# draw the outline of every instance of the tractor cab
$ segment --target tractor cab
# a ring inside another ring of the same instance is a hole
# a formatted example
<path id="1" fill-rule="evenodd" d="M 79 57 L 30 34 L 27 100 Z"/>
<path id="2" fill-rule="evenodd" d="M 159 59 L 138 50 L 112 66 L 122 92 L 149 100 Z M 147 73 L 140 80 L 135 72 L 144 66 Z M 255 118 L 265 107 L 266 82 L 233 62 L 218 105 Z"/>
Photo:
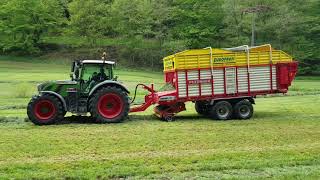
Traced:
<path id="1" fill-rule="evenodd" d="M 62 80 L 45 82 L 38 85 L 38 94 L 34 96 L 29 103 L 27 110 L 29 119 L 34 123 L 40 125 L 52 124 L 63 119 L 64 115 L 68 112 L 79 115 L 87 115 L 88 113 L 98 122 L 121 122 L 126 118 L 129 112 L 129 99 L 128 94 L 130 93 L 128 89 L 118 81 L 113 72 L 115 62 L 105 60 L 105 52 L 102 60 L 83 60 L 73 62 L 70 75 L 71 80 Z"/>
<path id="2" fill-rule="evenodd" d="M 114 76 L 113 69 L 115 64 L 116 63 L 111 61 L 95 60 L 83 60 L 81 61 L 75 61 L 72 63 L 71 74 L 70 73 L 71 80 L 76 82 L 81 85 L 80 86 L 81 92 L 85 93 L 89 93 L 92 88 L 96 85 L 102 82 L 107 80 L 116 81 L 116 79 Z"/>

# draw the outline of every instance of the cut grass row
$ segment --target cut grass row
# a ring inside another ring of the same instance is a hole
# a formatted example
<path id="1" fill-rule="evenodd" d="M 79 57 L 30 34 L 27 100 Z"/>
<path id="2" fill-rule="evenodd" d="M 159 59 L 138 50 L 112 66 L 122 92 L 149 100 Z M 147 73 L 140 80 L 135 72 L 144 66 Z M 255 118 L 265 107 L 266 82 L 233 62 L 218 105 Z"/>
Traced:
<path id="1" fill-rule="evenodd" d="M 0 176 L 4 177 L 31 178 L 73 177 L 92 178 L 102 177 L 111 178 L 120 177 L 149 178 L 174 177 L 178 178 L 200 176 L 209 178 L 218 175 L 222 177 L 244 178 L 253 177 L 260 178 L 275 177 L 302 177 L 310 175 L 319 178 L 320 152 L 320 115 L 317 110 L 320 103 L 320 96 L 310 96 L 259 98 L 255 107 L 255 115 L 252 120 L 244 121 L 213 121 L 198 116 L 193 110 L 192 104 L 188 104 L 189 111 L 180 114 L 177 121 L 172 123 L 162 122 L 152 116 L 150 110 L 144 113 L 134 114 L 125 123 L 104 125 L 96 124 L 68 124 L 42 127 L 34 126 L 30 123 L 1 123 L 0 130 L 2 134 L 0 150 Z M 312 105 L 307 106 L 311 101 Z"/>

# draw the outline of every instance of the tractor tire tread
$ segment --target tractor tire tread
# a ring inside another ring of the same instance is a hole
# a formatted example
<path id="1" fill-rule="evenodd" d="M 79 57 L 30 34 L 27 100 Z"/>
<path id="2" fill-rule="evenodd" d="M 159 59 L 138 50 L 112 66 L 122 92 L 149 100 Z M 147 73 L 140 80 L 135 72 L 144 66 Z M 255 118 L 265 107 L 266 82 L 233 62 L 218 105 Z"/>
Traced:
<path id="1" fill-rule="evenodd" d="M 106 86 L 108 87 L 103 87 L 95 92 L 91 98 L 89 100 L 89 110 L 91 115 L 95 120 L 98 123 L 119 123 L 124 121 L 127 117 L 130 110 L 130 105 L 129 98 L 126 92 L 119 88 L 112 86 Z M 108 92 L 115 92 L 120 95 L 124 102 L 124 109 L 118 117 L 111 119 L 107 119 L 100 115 L 98 111 L 96 106 L 97 106 L 99 99 L 102 95 L 106 94 Z"/>
<path id="2" fill-rule="evenodd" d="M 29 102 L 27 108 L 27 114 L 30 121 L 36 125 L 50 125 L 60 121 L 63 120 L 65 113 L 65 111 L 63 105 L 59 99 L 52 95 L 48 94 L 42 94 L 44 95 L 33 96 Z M 56 110 L 56 114 L 49 120 L 45 121 L 41 121 L 37 119 L 34 113 L 34 106 L 37 101 L 43 99 L 47 99 L 53 102 L 57 111 Z"/>

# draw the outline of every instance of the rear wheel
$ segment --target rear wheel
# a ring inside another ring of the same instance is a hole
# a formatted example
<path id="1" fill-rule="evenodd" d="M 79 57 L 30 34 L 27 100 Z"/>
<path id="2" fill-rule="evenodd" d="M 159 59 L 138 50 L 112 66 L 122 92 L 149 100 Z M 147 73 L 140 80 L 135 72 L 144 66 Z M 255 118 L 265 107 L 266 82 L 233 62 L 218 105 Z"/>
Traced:
<path id="1" fill-rule="evenodd" d="M 247 100 L 243 100 L 239 101 L 239 102 L 235 104 L 234 108 L 234 112 L 233 113 L 235 118 L 240 119 L 250 119 L 252 117 L 253 113 L 253 108 L 252 103 Z"/>
<path id="2" fill-rule="evenodd" d="M 34 124 L 39 125 L 46 125 L 53 124 L 63 119 L 65 112 L 62 104 L 59 99 L 53 96 L 48 94 L 44 94 L 44 95 L 33 97 L 30 101 L 27 108 L 27 113 L 29 118 Z"/>
<path id="3" fill-rule="evenodd" d="M 219 120 L 227 120 L 231 119 L 233 111 L 232 109 L 232 105 L 229 102 L 225 101 L 220 101 L 216 103 L 215 103 L 210 110 L 210 114 L 211 118 Z"/>
<path id="4" fill-rule="evenodd" d="M 203 115 L 208 115 L 210 110 L 207 102 L 205 101 L 196 101 L 195 104 L 195 109 L 198 114 Z"/>
<path id="5" fill-rule="evenodd" d="M 129 99 L 126 93 L 120 89 L 115 87 L 105 87 L 97 91 L 90 100 L 89 105 L 90 112 L 92 116 L 96 119 L 97 122 L 106 123 L 116 123 L 121 122 L 128 116 L 129 110 Z"/>
<path id="6" fill-rule="evenodd" d="M 170 111 L 170 106 L 164 105 L 159 105 L 155 107 L 154 110 L 156 115 L 161 118 L 162 121 L 170 122 L 175 121 L 174 117 L 174 113 L 168 111 Z"/>
<path id="7" fill-rule="evenodd" d="M 175 119 L 174 115 L 170 114 L 168 114 L 164 116 L 163 119 L 163 120 L 167 122 L 171 122 L 175 121 Z"/>

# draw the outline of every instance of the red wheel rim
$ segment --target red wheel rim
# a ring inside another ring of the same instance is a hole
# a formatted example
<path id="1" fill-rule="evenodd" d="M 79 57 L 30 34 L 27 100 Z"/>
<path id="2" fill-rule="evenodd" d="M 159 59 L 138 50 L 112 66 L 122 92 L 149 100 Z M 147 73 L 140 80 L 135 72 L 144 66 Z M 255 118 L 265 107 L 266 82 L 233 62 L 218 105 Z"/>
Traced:
<path id="1" fill-rule="evenodd" d="M 44 121 L 48 120 L 53 117 L 56 112 L 56 108 L 52 102 L 48 100 L 41 100 L 35 104 L 35 106 L 34 111 L 35 115 L 39 120 Z"/>
<path id="2" fill-rule="evenodd" d="M 116 94 L 112 93 L 108 94 L 106 94 L 99 98 L 98 105 L 98 110 L 101 115 L 106 118 L 111 119 L 116 117 L 121 114 L 122 109 L 124 104 L 120 96 Z"/>

